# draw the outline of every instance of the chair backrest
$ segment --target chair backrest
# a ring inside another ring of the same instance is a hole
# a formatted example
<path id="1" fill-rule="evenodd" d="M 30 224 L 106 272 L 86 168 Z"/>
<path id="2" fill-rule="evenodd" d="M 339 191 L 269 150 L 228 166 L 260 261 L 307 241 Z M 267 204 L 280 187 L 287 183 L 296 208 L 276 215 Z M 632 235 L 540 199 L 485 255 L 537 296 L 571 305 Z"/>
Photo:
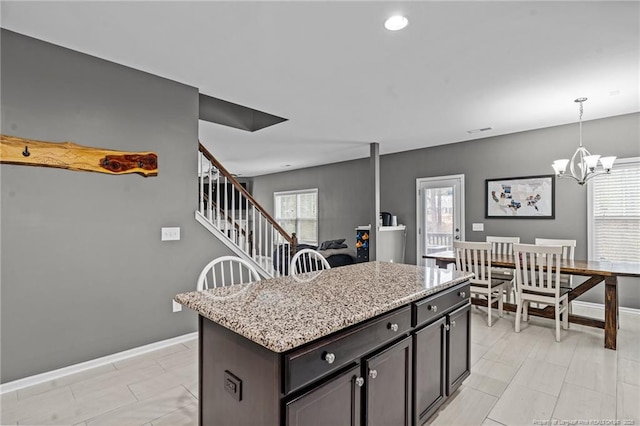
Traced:
<path id="1" fill-rule="evenodd" d="M 561 258 L 567 260 L 574 260 L 575 250 L 576 244 L 576 240 L 568 239 L 553 239 L 535 238 L 535 245 L 545 245 L 562 246 L 562 254 Z"/>
<path id="2" fill-rule="evenodd" d="M 516 267 L 515 271 L 516 275 L 516 284 L 519 291 L 532 291 L 550 294 L 558 296 L 560 289 L 560 264 L 563 248 L 559 246 L 527 244 L 514 244 L 514 254 Z"/>
<path id="3" fill-rule="evenodd" d="M 197 282 L 197 291 L 207 290 L 206 289 L 260 281 L 260 277 L 253 265 L 241 258 L 233 256 L 222 256 L 211 261 L 204 267 L 199 276 Z"/>
<path id="4" fill-rule="evenodd" d="M 487 242 L 464 242 L 454 241 L 453 246 L 456 262 L 456 270 L 475 273 L 475 277 L 469 281 L 472 284 L 479 284 L 491 286 L 491 244 Z"/>
<path id="5" fill-rule="evenodd" d="M 289 271 L 290 275 L 293 275 L 327 269 L 331 269 L 331 267 L 326 259 L 317 251 L 310 249 L 302 249 L 296 253 L 292 258 Z"/>
<path id="6" fill-rule="evenodd" d="M 485 241 L 491 243 L 491 252 L 495 254 L 502 255 L 509 255 L 513 253 L 513 243 L 520 243 L 520 237 L 505 237 L 491 236 L 487 236 Z"/>
<path id="7" fill-rule="evenodd" d="M 545 245 L 562 246 L 562 252 L 561 259 L 566 260 L 574 260 L 575 250 L 576 244 L 576 240 L 566 239 L 551 239 L 535 238 L 535 245 Z M 561 283 L 564 284 L 572 285 L 573 277 L 567 274 L 561 274 Z"/>

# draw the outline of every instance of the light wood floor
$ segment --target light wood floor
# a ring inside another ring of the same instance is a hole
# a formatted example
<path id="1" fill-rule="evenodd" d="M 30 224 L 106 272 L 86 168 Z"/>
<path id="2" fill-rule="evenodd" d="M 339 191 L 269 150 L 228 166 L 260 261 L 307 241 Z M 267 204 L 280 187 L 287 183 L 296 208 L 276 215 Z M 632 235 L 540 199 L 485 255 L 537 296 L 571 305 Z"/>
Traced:
<path id="1" fill-rule="evenodd" d="M 513 330 L 514 315 L 496 318 L 492 328 L 486 327 L 486 310 L 472 308 L 472 374 L 428 423 L 435 425 L 523 425 L 552 424 L 553 419 L 575 421 L 555 424 L 640 424 L 640 315 L 622 312 L 617 351 L 603 349 L 603 331 L 575 325 L 563 332 L 561 343 L 554 342 L 554 321 L 534 318 L 517 335 Z M 197 425 L 197 340 L 154 352 L 39 385 L 2 395 L 0 425 L 71 425 L 94 426 L 103 425 L 168 426 Z M 597 316 L 603 312 L 575 306 L 574 312 Z M 626 423 L 596 423 L 596 420 L 630 420 Z"/>

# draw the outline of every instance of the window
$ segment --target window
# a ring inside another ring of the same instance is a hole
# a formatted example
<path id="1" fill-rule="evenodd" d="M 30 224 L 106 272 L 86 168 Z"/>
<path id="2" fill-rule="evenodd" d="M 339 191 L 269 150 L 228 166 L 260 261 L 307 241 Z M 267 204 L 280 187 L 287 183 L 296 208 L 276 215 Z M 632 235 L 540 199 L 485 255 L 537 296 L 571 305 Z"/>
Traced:
<path id="1" fill-rule="evenodd" d="M 281 192 L 274 192 L 275 218 L 285 231 L 290 234 L 295 232 L 300 243 L 318 245 L 318 214 L 317 189 L 302 190 Z"/>
<path id="2" fill-rule="evenodd" d="M 594 178 L 589 183 L 588 212 L 589 259 L 596 260 L 621 261 L 632 261 L 637 262 L 640 258 L 640 157 L 626 159 L 621 159 L 616 162 L 610 174 Z"/>

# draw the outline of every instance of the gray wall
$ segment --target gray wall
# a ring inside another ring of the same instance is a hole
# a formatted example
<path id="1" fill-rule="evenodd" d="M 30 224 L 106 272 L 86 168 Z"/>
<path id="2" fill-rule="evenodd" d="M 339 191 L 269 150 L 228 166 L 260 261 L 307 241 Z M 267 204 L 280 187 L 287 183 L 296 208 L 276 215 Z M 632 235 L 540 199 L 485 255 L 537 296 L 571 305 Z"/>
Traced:
<path id="1" fill-rule="evenodd" d="M 274 212 L 273 197 L 273 192 L 282 191 L 318 188 L 319 242 L 332 239 L 345 238 L 349 247 L 355 249 L 355 227 L 362 225 L 368 225 L 370 221 L 371 191 L 371 185 L 368 159 L 344 162 L 281 173 L 261 176 L 253 179 L 252 189 L 254 197 L 270 212 Z"/>
<path id="2" fill-rule="evenodd" d="M 198 272 L 207 261 L 229 251 L 193 219 L 197 203 L 197 149 L 198 89 L 3 30 L 1 49 L 2 133 L 45 141 L 71 141 L 84 145 L 130 151 L 155 151 L 160 159 L 158 177 L 120 176 L 48 168 L 1 165 L 1 379 L 2 383 L 195 331 L 198 327 L 194 312 L 172 313 L 171 299 L 176 293 L 194 290 Z M 181 226 L 182 241 L 160 242 L 160 229 L 164 226 Z"/>
<path id="3" fill-rule="evenodd" d="M 578 146 L 578 124 L 566 125 L 494 137 L 383 156 L 381 162 L 381 195 L 383 204 L 393 206 L 393 211 L 409 226 L 407 242 L 407 260 L 415 264 L 416 256 L 416 232 L 415 182 L 417 178 L 456 174 L 465 174 L 465 236 L 468 241 L 483 241 L 487 235 L 505 236 L 518 235 L 524 243 L 533 243 L 536 237 L 577 239 L 576 258 L 587 259 L 587 188 L 579 186 L 572 180 L 556 180 L 556 220 L 526 219 L 485 219 L 485 179 L 552 174 L 551 164 L 554 159 L 570 157 Z M 593 153 L 629 157 L 640 156 L 640 113 L 583 122 L 584 145 Z M 485 223 L 485 232 L 471 231 L 473 222 Z"/>
<path id="4" fill-rule="evenodd" d="M 416 208 L 415 195 L 417 178 L 457 174 L 465 174 L 465 193 L 466 239 L 470 241 L 483 241 L 487 235 L 505 236 L 520 235 L 523 242 L 533 242 L 536 237 L 577 239 L 576 258 L 587 258 L 587 236 L 586 189 L 569 180 L 558 180 L 556 184 L 556 218 L 552 220 L 534 220 L 484 219 L 485 179 L 548 174 L 554 173 L 550 165 L 553 159 L 564 158 L 573 154 L 578 144 L 578 124 L 566 125 L 399 153 L 381 156 L 381 210 L 397 215 L 399 223 L 407 225 L 406 263 L 416 263 Z M 335 229 L 342 223 L 352 223 L 369 219 L 364 211 L 355 212 L 351 206 L 355 203 L 346 203 L 345 193 L 353 194 L 356 189 L 353 182 L 367 186 L 366 162 L 362 162 L 360 167 L 343 168 L 342 163 L 254 178 L 254 187 L 259 190 L 261 199 L 268 200 L 273 191 L 316 186 L 320 188 L 319 194 L 329 206 L 338 208 L 337 214 L 328 215 L 320 205 L 320 237 L 330 237 L 325 229 Z M 584 143 L 591 152 L 622 157 L 640 156 L 640 113 L 584 122 Z M 621 279 L 620 302 L 622 306 L 640 308 L 640 279 Z M 581 300 L 603 303 L 603 285 L 584 295 Z M 336 185 L 332 173 L 338 166 L 346 173 L 341 177 L 342 185 Z M 360 204 L 367 207 L 370 203 L 367 191 L 358 191 Z M 482 222 L 485 226 L 485 232 L 473 232 L 470 225 L 475 222 Z M 334 197 L 338 202 L 329 202 Z"/>

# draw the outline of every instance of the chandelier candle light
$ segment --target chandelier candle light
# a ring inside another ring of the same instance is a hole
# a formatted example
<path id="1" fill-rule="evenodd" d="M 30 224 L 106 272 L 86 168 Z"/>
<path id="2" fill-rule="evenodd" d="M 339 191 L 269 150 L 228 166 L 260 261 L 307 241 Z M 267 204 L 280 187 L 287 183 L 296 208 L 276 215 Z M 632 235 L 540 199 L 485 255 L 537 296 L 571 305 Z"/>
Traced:
<path id="1" fill-rule="evenodd" d="M 558 178 L 574 178 L 580 185 L 584 185 L 586 181 L 595 176 L 610 173 L 614 162 L 616 158 L 615 156 L 602 157 L 599 155 L 591 155 L 589 151 L 583 146 L 582 137 L 582 127 L 583 103 L 588 99 L 584 97 L 575 99 L 575 102 L 580 104 L 579 111 L 579 140 L 580 144 L 576 151 L 570 159 L 560 159 L 553 162 L 552 166 Z M 565 173 L 568 164 L 570 164 L 570 175 Z M 599 161 L 603 169 L 597 169 L 598 161 Z M 577 164 L 579 171 L 575 170 Z"/>

